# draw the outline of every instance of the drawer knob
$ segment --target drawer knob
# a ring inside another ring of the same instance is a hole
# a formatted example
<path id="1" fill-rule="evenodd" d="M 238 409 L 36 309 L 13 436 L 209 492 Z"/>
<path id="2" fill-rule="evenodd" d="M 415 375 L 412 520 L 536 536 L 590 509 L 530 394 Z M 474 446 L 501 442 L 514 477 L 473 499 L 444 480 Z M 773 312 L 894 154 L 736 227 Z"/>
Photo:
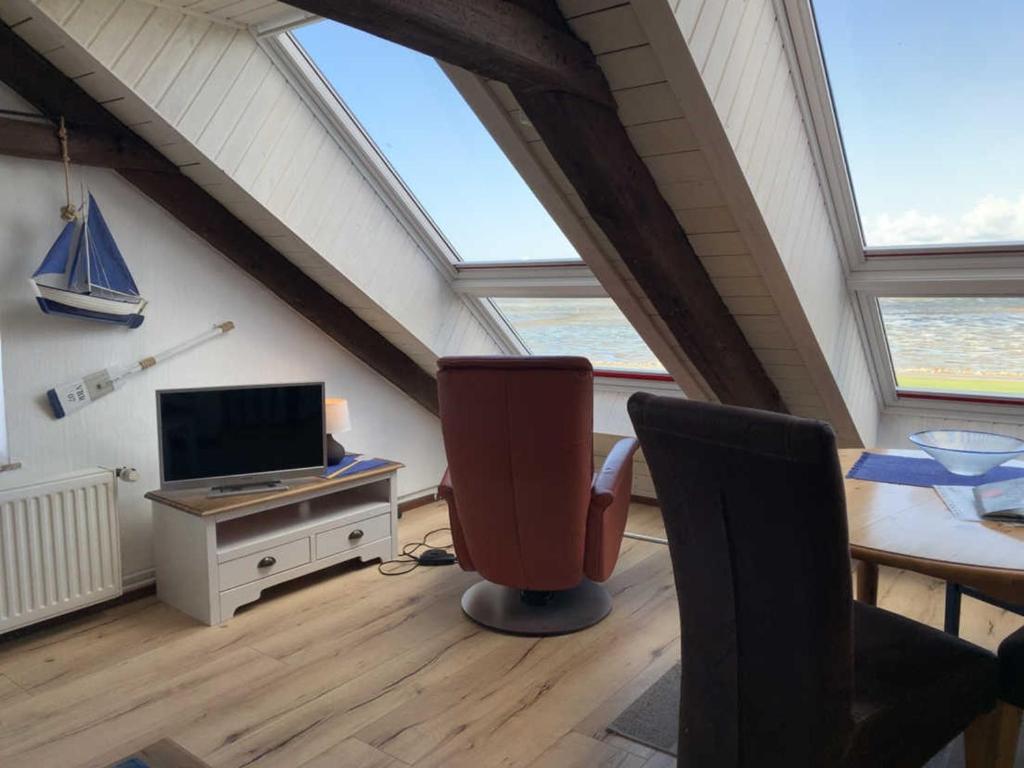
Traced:
<path id="1" fill-rule="evenodd" d="M 360 529 L 355 529 L 349 534 L 348 538 L 351 542 L 357 540 L 364 536 L 364 531 Z"/>
<path id="2" fill-rule="evenodd" d="M 275 557 L 271 556 L 265 556 L 258 562 L 257 567 L 260 568 L 268 568 L 276 564 L 277 561 Z"/>

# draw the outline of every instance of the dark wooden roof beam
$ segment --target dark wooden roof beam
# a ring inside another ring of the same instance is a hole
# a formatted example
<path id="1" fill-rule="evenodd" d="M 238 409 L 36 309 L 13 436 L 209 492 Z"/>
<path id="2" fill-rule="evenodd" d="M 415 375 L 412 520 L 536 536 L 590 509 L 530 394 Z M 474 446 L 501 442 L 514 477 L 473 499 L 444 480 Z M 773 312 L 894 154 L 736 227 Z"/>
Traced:
<path id="1" fill-rule="evenodd" d="M 610 105 L 614 103 L 603 76 L 589 48 L 562 25 L 553 25 L 552 20 L 560 17 L 554 3 L 541 0 L 288 0 L 294 7 L 340 22 L 485 76 L 503 81 L 523 91 L 542 90 L 564 91 Z"/>
<path id="2" fill-rule="evenodd" d="M 73 163 L 116 170 L 129 169 L 177 173 L 178 169 L 168 160 L 162 156 L 155 156 L 148 149 L 137 142 L 125 141 L 123 136 L 114 136 L 104 131 L 89 127 L 78 127 L 68 132 L 68 150 Z M 61 160 L 62 156 L 57 126 L 46 119 L 0 117 L 0 154 L 32 159 Z"/>

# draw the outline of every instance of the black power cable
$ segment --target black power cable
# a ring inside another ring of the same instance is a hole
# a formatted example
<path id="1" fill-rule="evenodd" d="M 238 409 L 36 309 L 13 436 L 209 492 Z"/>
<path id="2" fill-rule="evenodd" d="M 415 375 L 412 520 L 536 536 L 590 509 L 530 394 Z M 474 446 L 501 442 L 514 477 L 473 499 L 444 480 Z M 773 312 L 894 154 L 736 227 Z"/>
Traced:
<path id="1" fill-rule="evenodd" d="M 379 574 L 386 576 L 397 576 L 404 575 L 427 563 L 428 558 L 423 557 L 428 553 L 419 554 L 419 550 L 438 551 L 450 555 L 450 560 L 446 556 L 438 560 L 436 555 L 430 558 L 429 565 L 444 565 L 455 564 L 457 560 L 453 552 L 454 546 L 450 536 L 447 544 L 438 544 L 430 543 L 431 536 L 452 531 L 448 526 L 429 531 L 421 541 L 406 544 L 396 559 L 382 562 L 378 566 Z"/>

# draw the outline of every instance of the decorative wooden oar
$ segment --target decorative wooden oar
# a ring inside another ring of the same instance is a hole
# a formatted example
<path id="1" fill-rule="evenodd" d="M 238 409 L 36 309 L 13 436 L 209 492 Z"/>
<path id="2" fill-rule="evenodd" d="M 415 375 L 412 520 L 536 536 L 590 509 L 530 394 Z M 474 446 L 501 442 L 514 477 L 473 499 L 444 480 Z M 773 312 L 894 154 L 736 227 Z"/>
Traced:
<path id="1" fill-rule="evenodd" d="M 195 337 L 155 355 L 143 358 L 137 362 L 124 366 L 100 370 L 88 375 L 81 379 L 59 385 L 47 391 L 47 396 L 55 418 L 59 419 L 82 408 L 120 388 L 126 379 L 212 339 L 228 332 L 234 328 L 233 322 L 226 321 Z"/>

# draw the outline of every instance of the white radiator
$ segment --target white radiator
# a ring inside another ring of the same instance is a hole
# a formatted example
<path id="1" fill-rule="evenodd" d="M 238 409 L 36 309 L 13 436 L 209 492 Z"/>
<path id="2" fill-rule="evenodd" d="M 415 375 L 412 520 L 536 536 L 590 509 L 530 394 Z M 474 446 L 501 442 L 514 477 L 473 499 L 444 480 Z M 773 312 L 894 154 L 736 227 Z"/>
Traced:
<path id="1" fill-rule="evenodd" d="M 7 631 L 120 595 L 122 591 L 121 565 L 116 497 L 116 479 L 113 471 L 96 469 L 63 476 L 47 482 L 0 491 L 0 634 Z"/>

